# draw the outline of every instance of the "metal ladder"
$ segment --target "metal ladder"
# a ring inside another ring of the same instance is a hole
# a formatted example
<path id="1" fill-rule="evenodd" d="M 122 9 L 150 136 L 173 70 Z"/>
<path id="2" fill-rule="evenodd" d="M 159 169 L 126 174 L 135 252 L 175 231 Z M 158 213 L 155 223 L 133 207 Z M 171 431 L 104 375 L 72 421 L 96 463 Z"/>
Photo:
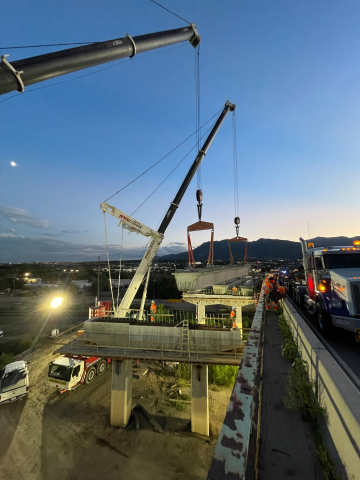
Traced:
<path id="1" fill-rule="evenodd" d="M 190 354 L 189 335 L 189 321 L 187 320 L 183 320 L 182 332 L 181 337 L 181 356 L 183 353 L 187 353 L 189 358 L 190 358 Z"/>

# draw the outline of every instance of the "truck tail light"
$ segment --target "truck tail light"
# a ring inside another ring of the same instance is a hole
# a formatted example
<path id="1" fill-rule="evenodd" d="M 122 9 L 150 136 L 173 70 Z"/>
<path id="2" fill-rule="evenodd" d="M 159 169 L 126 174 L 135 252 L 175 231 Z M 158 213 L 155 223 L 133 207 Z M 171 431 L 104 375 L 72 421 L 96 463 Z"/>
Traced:
<path id="1" fill-rule="evenodd" d="M 319 285 L 318 287 L 321 292 L 325 292 L 326 290 L 326 286 L 323 284 L 319 284 Z"/>
<path id="2" fill-rule="evenodd" d="M 314 283 L 313 278 L 310 274 L 308 277 L 308 283 L 309 293 L 310 297 L 314 295 L 315 295 L 314 287 Z"/>

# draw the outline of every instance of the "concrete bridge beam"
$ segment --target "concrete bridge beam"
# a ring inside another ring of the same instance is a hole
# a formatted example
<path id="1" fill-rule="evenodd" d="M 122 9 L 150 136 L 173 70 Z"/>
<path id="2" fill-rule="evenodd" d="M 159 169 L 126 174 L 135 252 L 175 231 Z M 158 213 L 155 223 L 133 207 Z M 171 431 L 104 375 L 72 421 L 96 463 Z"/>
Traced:
<path id="1" fill-rule="evenodd" d="M 119 427 L 125 427 L 128 423 L 131 414 L 132 402 L 132 359 L 128 360 L 118 361 L 114 360 L 112 364 L 111 400 L 110 423 L 112 426 Z"/>
<path id="2" fill-rule="evenodd" d="M 208 365 L 191 365 L 191 391 L 192 395 L 191 400 L 191 431 L 202 435 L 209 436 L 209 411 L 208 388 Z"/>

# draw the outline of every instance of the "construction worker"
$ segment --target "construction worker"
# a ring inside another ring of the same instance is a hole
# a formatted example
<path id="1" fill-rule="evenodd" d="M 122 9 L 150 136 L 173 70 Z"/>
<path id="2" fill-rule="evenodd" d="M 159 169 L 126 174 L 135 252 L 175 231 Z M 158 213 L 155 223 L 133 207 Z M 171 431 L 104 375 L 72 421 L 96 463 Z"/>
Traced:
<path id="1" fill-rule="evenodd" d="M 235 287 L 234 285 L 232 288 L 233 295 L 236 295 L 237 289 L 236 285 Z"/>
<path id="2" fill-rule="evenodd" d="M 151 314 L 151 322 L 154 323 L 155 321 L 154 314 L 155 316 L 157 307 L 154 300 L 151 303 L 151 308 L 150 306 Z"/>
<path id="3" fill-rule="evenodd" d="M 230 314 L 230 318 L 232 322 L 232 328 L 236 328 L 236 307 L 234 306 L 233 305 L 232 310 Z"/>

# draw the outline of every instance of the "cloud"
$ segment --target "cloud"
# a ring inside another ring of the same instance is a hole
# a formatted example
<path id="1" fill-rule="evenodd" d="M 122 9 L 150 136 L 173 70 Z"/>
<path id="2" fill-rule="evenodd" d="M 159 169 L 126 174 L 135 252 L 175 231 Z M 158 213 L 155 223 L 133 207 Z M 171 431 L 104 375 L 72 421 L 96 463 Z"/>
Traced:
<path id="1" fill-rule="evenodd" d="M 72 234 L 76 233 L 74 234 L 81 233 L 88 233 L 88 231 L 87 230 L 77 231 L 73 231 L 63 230 L 62 233 Z"/>
<path id="2" fill-rule="evenodd" d="M 13 223 L 21 224 L 29 226 L 35 228 L 49 228 L 52 224 L 46 220 L 42 220 L 38 218 L 31 215 L 27 210 L 10 207 L 6 207 L 0 206 L 0 217 L 4 218 L 9 221 Z"/>
<path id="3" fill-rule="evenodd" d="M 30 237 L 16 236 L 12 234 L 0 234 L 0 262 L 25 262 L 48 261 L 96 261 L 99 255 L 103 261 L 107 258 L 106 245 L 79 244 L 51 238 L 53 234 L 48 234 L 44 237 Z M 122 256 L 123 260 L 140 259 L 144 256 L 147 246 L 138 246 L 123 249 Z M 160 256 L 184 251 L 184 246 L 169 245 L 160 248 L 158 254 Z M 109 256 L 111 260 L 120 260 L 121 247 L 117 244 L 111 244 L 108 246 L 109 252 Z"/>
<path id="4" fill-rule="evenodd" d="M 57 234 L 43 233 L 42 235 L 53 237 L 58 237 L 63 235 L 61 234 Z"/>

